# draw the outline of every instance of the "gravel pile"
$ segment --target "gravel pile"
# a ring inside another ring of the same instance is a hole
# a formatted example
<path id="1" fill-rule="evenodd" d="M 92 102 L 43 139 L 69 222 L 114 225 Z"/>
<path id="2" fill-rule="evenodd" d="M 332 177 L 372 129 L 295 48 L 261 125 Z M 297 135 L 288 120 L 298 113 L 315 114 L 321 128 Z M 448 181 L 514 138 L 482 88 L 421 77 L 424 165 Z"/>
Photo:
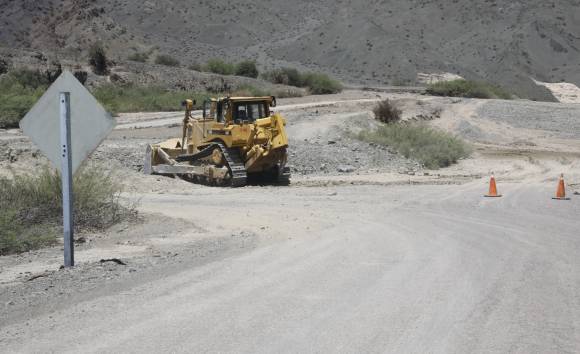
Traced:
<path id="1" fill-rule="evenodd" d="M 385 147 L 367 143 L 347 137 L 343 137 L 329 140 L 319 138 L 309 139 L 302 141 L 290 140 L 289 157 L 289 164 L 293 173 L 304 175 L 331 175 L 362 172 L 373 170 L 420 170 L 420 165 L 416 162 L 404 158 Z"/>

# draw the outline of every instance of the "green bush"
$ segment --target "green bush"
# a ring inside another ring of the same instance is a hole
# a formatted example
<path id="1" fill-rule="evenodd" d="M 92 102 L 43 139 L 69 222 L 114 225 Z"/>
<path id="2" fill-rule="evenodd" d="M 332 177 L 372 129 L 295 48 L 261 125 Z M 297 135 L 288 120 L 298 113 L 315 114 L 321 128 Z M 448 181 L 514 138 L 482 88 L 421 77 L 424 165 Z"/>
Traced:
<path id="1" fill-rule="evenodd" d="M 284 73 L 283 69 L 272 69 L 274 70 L 267 71 L 262 73 L 261 76 L 262 79 L 270 82 L 276 84 L 284 85 L 288 85 L 289 83 L 288 76 Z M 295 85 L 293 85 L 299 87 L 301 86 Z"/>
<path id="2" fill-rule="evenodd" d="M 209 59 L 204 67 L 204 71 L 222 75 L 232 75 L 236 72 L 236 67 L 233 63 L 228 63 L 220 59 Z"/>
<path id="3" fill-rule="evenodd" d="M 8 85 L 13 86 L 18 85 L 27 88 L 37 89 L 38 88 L 45 88 L 52 83 L 50 75 L 42 73 L 40 70 L 33 70 L 24 68 L 20 68 L 9 72 L 7 76 L 3 78 L 3 82 Z"/>
<path id="4" fill-rule="evenodd" d="M 488 99 L 511 99 L 512 95 L 502 88 L 488 83 L 475 81 L 470 81 L 462 79 L 435 83 L 428 86 L 426 92 L 431 95 L 438 96 L 460 97 Z"/>
<path id="5" fill-rule="evenodd" d="M 332 94 L 337 93 L 342 91 L 342 85 L 337 81 L 329 77 L 328 75 L 319 73 L 308 73 L 303 76 L 304 86 L 308 87 L 309 91 L 313 94 Z"/>
<path id="6" fill-rule="evenodd" d="M 381 101 L 374 107 L 373 112 L 376 120 L 378 120 L 384 123 L 395 123 L 400 121 L 401 117 L 402 111 L 396 107 L 397 106 L 388 99 L 384 99 L 386 100 Z"/>
<path id="7" fill-rule="evenodd" d="M 280 68 L 278 69 L 274 69 L 270 71 L 263 73 L 262 77 L 266 80 L 276 84 L 280 84 L 293 86 L 298 87 L 304 87 L 303 75 L 295 68 Z"/>
<path id="8" fill-rule="evenodd" d="M 49 84 L 47 76 L 37 71 L 21 69 L 9 73 L 0 78 L 0 128 L 17 128 L 20 120 L 40 97 Z"/>
<path id="9" fill-rule="evenodd" d="M 46 168 L 36 175 L 15 175 L 11 178 L 0 177 L 0 255 L 23 252 L 48 245 L 53 244 L 60 233 L 62 212 L 61 183 L 60 177 L 57 172 Z M 81 169 L 75 176 L 73 181 L 74 201 L 74 221 L 76 230 L 103 230 L 133 213 L 133 208 L 122 205 L 120 201 L 120 195 L 122 188 L 114 176 L 97 166 L 90 166 Z"/>
<path id="10" fill-rule="evenodd" d="M 235 75 L 239 76 L 243 76 L 253 78 L 257 78 L 259 74 L 259 72 L 256 66 L 256 62 L 247 60 L 241 62 L 236 65 L 236 68 Z"/>
<path id="11" fill-rule="evenodd" d="M 373 131 L 363 131 L 358 134 L 358 138 L 364 141 L 371 142 L 392 147 L 405 157 L 414 159 L 423 164 L 426 168 L 435 169 L 443 167 L 447 167 L 457 162 L 459 159 L 467 157 L 471 154 L 471 148 L 462 140 L 445 132 L 433 129 L 426 125 L 414 125 L 386 124 Z"/>
<path id="12" fill-rule="evenodd" d="M 98 42 L 93 44 L 89 50 L 89 65 L 93 68 L 93 72 L 98 75 L 104 75 L 108 73 L 109 69 L 109 64 L 104 47 L 103 47 L 102 43 Z"/>
<path id="13" fill-rule="evenodd" d="M 129 60 L 137 62 L 147 62 L 147 61 L 149 58 L 149 54 L 144 52 L 136 52 L 132 54 L 131 53 L 128 57 L 128 61 Z"/>
<path id="14" fill-rule="evenodd" d="M 319 73 L 300 73 L 297 69 L 291 68 L 281 68 L 269 71 L 262 74 L 262 78 L 273 83 L 301 87 L 305 87 L 309 89 L 310 93 L 315 94 L 330 94 L 342 91 L 342 85 L 337 81 L 329 77 L 328 75 Z"/>
<path id="15" fill-rule="evenodd" d="M 155 64 L 163 65 L 167 66 L 176 67 L 180 66 L 180 62 L 176 59 L 171 56 L 167 55 L 161 54 L 155 58 Z"/>
<path id="16" fill-rule="evenodd" d="M 186 99 L 195 99 L 198 105 L 202 103 L 207 94 L 188 91 L 170 91 L 160 87 L 150 86 L 137 86 L 131 85 L 121 86 L 110 84 L 98 87 L 92 91 L 95 96 L 109 111 L 114 113 L 133 112 L 177 111 L 182 109 L 179 103 Z"/>

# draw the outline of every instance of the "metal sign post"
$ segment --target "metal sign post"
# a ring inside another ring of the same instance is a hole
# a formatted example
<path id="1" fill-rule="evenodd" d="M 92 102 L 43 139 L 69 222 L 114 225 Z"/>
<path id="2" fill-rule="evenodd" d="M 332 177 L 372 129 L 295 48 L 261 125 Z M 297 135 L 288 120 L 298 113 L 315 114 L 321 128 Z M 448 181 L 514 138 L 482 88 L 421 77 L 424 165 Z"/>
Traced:
<path id="1" fill-rule="evenodd" d="M 74 222 L 73 189 L 72 157 L 71 154 L 71 136 L 70 132 L 71 122 L 70 118 L 71 114 L 70 109 L 70 92 L 60 92 L 60 138 L 62 150 L 62 161 L 61 170 L 62 192 L 63 218 L 64 246 L 64 262 L 65 267 L 74 267 Z"/>
<path id="2" fill-rule="evenodd" d="M 64 245 L 64 258 L 66 267 L 74 267 L 73 208 L 73 188 L 72 177 L 87 157 L 92 153 L 115 126 L 115 120 L 99 103 L 96 99 L 74 76 L 71 72 L 65 70 L 59 77 L 47 90 L 20 122 L 20 126 L 24 134 L 28 136 L 45 155 L 56 169 L 60 170 L 62 181 L 63 213 Z M 70 119 L 73 111 L 74 117 Z"/>

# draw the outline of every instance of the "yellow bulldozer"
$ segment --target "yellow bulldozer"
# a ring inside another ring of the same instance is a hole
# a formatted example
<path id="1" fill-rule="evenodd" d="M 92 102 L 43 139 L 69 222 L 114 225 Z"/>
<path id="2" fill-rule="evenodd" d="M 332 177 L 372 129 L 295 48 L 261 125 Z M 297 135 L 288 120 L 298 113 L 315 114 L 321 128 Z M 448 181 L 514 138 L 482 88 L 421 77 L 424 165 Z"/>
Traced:
<path id="1" fill-rule="evenodd" d="M 182 103 L 185 110 L 181 137 L 168 140 L 160 143 L 147 146 L 144 167 L 144 173 L 177 176 L 196 183 L 219 186 L 241 187 L 247 185 L 248 179 L 266 183 L 289 184 L 290 172 L 286 165 L 288 140 L 285 130 L 285 119 L 278 113 L 271 112 L 271 107 L 276 107 L 276 99 L 272 96 L 264 97 L 228 97 L 214 98 L 204 101 L 201 117 L 193 117 L 194 100 L 187 100 Z"/>

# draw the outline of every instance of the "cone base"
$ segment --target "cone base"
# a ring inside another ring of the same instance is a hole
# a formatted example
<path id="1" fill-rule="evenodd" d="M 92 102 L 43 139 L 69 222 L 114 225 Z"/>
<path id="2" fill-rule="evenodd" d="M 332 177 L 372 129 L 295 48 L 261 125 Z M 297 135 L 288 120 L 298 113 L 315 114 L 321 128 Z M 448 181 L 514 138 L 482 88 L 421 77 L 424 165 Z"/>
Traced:
<path id="1" fill-rule="evenodd" d="M 501 195 L 484 195 L 484 197 L 489 198 L 499 198 L 503 196 Z"/>
<path id="2" fill-rule="evenodd" d="M 563 197 L 565 198 L 556 197 L 551 198 L 554 200 L 571 200 L 571 198 Z"/>

